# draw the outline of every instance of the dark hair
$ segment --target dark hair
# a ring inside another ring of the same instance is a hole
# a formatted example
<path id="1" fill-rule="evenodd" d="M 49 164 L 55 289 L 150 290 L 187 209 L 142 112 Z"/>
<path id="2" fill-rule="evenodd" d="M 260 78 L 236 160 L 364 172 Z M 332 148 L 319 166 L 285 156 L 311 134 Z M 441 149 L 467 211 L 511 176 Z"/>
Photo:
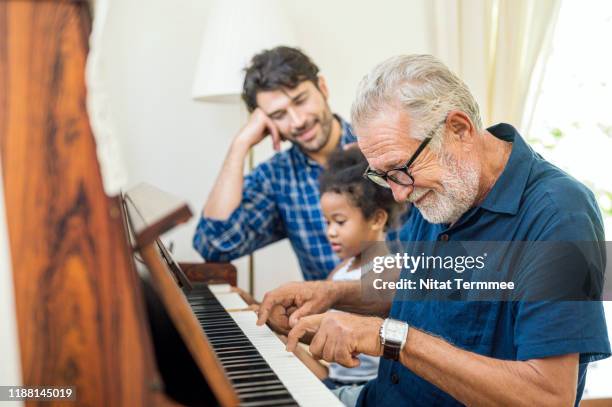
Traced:
<path id="1" fill-rule="evenodd" d="M 276 90 L 282 88 L 292 89 L 302 82 L 308 80 L 312 82 L 318 89 L 318 76 L 319 68 L 312 62 L 310 58 L 303 53 L 298 49 L 284 46 L 280 46 L 269 50 L 265 50 L 253 57 L 250 65 L 245 69 L 246 73 L 243 88 L 242 98 L 250 113 L 257 108 L 256 98 L 258 91 L 265 91 Z"/>
<path id="2" fill-rule="evenodd" d="M 333 192 L 346 195 L 354 206 L 360 209 L 366 219 L 370 219 L 379 208 L 387 212 L 388 216 L 386 227 L 394 226 L 398 216 L 406 206 L 396 202 L 393 197 L 391 190 L 376 185 L 369 180 L 364 178 L 363 174 L 368 164 L 365 158 L 359 149 L 354 146 L 345 150 L 338 150 L 329 157 L 325 171 L 320 175 L 320 193 Z"/>

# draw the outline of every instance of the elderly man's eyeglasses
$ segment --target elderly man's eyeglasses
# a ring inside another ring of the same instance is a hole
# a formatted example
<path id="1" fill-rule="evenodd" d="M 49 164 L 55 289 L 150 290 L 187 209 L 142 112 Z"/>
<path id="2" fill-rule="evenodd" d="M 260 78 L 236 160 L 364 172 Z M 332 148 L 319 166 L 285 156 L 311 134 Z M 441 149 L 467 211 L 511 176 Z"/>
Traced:
<path id="1" fill-rule="evenodd" d="M 430 131 L 414 153 L 404 166 L 392 169 L 385 172 L 379 172 L 372 169 L 368 166 L 364 172 L 363 176 L 378 185 L 386 188 L 390 188 L 389 180 L 399 185 L 406 186 L 410 186 L 414 184 L 414 179 L 409 170 L 409 169 L 417 158 L 433 137 L 433 136 L 438 129 L 446 120 L 446 118 L 439 123 Z"/>

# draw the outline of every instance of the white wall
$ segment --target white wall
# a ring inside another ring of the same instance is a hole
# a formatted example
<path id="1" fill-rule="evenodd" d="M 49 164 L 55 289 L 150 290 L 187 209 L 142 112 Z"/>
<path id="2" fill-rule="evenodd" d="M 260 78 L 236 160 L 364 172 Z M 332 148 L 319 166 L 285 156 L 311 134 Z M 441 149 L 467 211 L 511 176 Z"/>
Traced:
<path id="1" fill-rule="evenodd" d="M 232 137 L 241 126 L 239 108 L 194 102 L 190 96 L 204 23 L 211 6 L 211 0 L 184 0 L 178 3 L 165 0 L 130 0 L 113 2 L 108 21 L 108 40 L 112 41 L 112 60 L 107 62 L 112 108 L 123 150 L 130 184 L 146 181 L 186 199 L 197 216 L 216 176 Z M 330 84 L 332 109 L 347 118 L 357 81 L 373 66 L 385 58 L 400 53 L 429 52 L 430 48 L 425 35 L 425 0 L 335 1 L 313 0 L 306 1 L 285 1 L 288 15 L 293 20 L 301 47 L 319 66 Z M 282 241 L 256 254 L 256 295 L 260 297 L 266 291 L 283 282 L 301 278 L 294 255 L 288 243 Z M 191 222 L 169 234 L 168 239 L 174 241 L 176 257 L 185 260 L 199 260 L 199 255 L 190 247 L 196 216 Z M 240 286 L 247 288 L 245 261 L 238 261 Z M 258 161 L 269 156 L 271 150 L 268 144 L 257 149 Z"/>
<path id="2" fill-rule="evenodd" d="M 20 356 L 18 344 L 14 296 L 14 289 L 8 238 L 8 232 L 6 222 L 6 215 L 4 201 L 3 186 L 2 167 L 0 164 L 0 386 L 12 386 L 21 385 Z M 14 405 L 24 405 L 20 401 Z"/>

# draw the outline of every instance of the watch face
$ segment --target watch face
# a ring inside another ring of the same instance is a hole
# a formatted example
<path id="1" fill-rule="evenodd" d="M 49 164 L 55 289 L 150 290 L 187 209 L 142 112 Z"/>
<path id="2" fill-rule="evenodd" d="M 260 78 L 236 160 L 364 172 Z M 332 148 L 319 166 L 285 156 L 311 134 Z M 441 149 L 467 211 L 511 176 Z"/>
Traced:
<path id="1" fill-rule="evenodd" d="M 395 321 L 389 321 L 386 327 L 385 332 L 386 341 L 393 341 L 391 342 L 401 343 L 404 339 L 405 334 L 406 330 L 406 325 L 403 323 Z"/>

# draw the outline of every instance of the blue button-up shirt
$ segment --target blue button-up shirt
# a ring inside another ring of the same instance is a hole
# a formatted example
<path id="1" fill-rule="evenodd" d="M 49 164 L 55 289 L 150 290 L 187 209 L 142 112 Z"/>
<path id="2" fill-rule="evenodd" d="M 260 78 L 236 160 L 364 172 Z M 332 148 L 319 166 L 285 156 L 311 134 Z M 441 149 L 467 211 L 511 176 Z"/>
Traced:
<path id="1" fill-rule="evenodd" d="M 288 238 L 296 254 L 305 280 L 324 279 L 333 270 L 340 260 L 331 248 L 326 235 L 326 224 L 320 207 L 319 190 L 319 177 L 324 168 L 304 153 L 295 145 L 287 150 L 276 154 L 269 160 L 261 164 L 245 177 L 242 200 L 240 204 L 227 220 L 221 220 L 202 217 L 197 227 L 193 241 L 194 248 L 208 261 L 231 261 L 284 238 Z M 356 140 L 349 123 L 336 116 L 342 126 L 342 134 L 339 148 Z"/>
<path id="2" fill-rule="evenodd" d="M 592 192 L 573 178 L 545 160 L 531 149 L 511 125 L 501 124 L 488 129 L 494 136 L 513 143 L 511 155 L 503 172 L 483 202 L 466 213 L 452 226 L 428 223 L 417 210 L 412 210 L 402 232 L 402 238 L 408 241 L 454 240 L 459 241 L 567 241 L 604 242 L 602 219 Z M 410 326 L 443 338 L 453 345 L 478 354 L 505 360 L 523 360 L 575 353 L 580 353 L 580 360 L 576 406 L 581 397 L 585 380 L 587 363 L 611 356 L 602 302 L 508 302 L 476 301 L 471 302 L 401 301 L 396 297 L 390 312 L 390 317 L 408 322 Z M 377 406 L 456 406 L 461 404 L 451 396 L 415 374 L 398 362 L 381 360 L 377 379 L 368 383 L 360 395 L 358 405 Z M 601 253 L 600 259 L 590 259 L 604 264 L 596 264 L 601 271 L 605 268 L 605 253 Z"/>

